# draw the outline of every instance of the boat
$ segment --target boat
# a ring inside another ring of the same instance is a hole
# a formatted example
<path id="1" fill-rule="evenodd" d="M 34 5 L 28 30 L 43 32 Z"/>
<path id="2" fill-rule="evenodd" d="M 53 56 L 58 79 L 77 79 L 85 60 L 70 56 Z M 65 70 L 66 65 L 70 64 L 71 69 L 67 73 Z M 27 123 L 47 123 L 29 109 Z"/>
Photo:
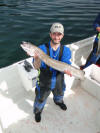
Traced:
<path id="1" fill-rule="evenodd" d="M 42 119 L 40 123 L 35 122 L 34 118 L 33 109 L 33 104 L 35 96 L 35 86 L 37 79 L 38 75 L 38 71 L 33 67 L 32 62 L 32 57 L 25 59 L 15 63 L 9 66 L 1 68 L 0 71 L 0 133 L 56 133 L 100 133 L 100 77 L 99 79 L 100 71 L 100 67 L 97 66 L 93 64 L 85 69 L 84 68 L 85 74 L 85 79 L 83 80 L 76 79 L 75 77 L 69 77 L 68 75 L 64 75 L 66 86 L 66 90 L 64 98 L 64 101 L 68 108 L 67 111 L 62 111 L 59 107 L 55 105 L 52 99 L 53 97 L 51 93 L 49 97 L 46 104 L 42 114 Z M 87 38 L 71 44 L 67 45 L 71 50 L 72 52 L 72 65 L 78 67 L 85 63 L 88 56 L 92 48 L 95 35 Z"/>

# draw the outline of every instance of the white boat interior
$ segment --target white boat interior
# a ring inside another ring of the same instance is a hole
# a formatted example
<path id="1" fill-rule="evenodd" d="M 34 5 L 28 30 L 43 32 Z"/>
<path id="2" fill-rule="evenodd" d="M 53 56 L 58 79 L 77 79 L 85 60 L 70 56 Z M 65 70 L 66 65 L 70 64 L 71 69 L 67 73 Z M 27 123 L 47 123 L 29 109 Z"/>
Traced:
<path id="1" fill-rule="evenodd" d="M 97 65 L 92 65 L 88 67 L 84 70 L 85 72 L 85 79 L 82 81 L 74 77 L 70 77 L 66 75 L 65 74 L 66 90 L 64 100 L 68 108 L 68 110 L 66 111 L 62 111 L 59 107 L 55 105 L 52 99 L 52 94 L 49 96 L 45 107 L 42 114 L 42 118 L 40 123 L 36 123 L 34 119 L 33 108 L 33 104 L 35 96 L 35 94 L 34 89 L 38 74 L 38 71 L 33 68 L 29 71 L 31 72 L 26 71 L 25 66 L 25 60 L 18 62 L 7 67 L 3 68 L 0 69 L 0 133 L 100 133 L 100 76 L 100 67 L 95 66 Z M 72 65 L 77 66 L 77 67 L 85 63 L 86 60 L 92 48 L 95 36 L 92 37 L 67 45 L 72 51 Z M 32 64 L 32 58 L 27 58 L 26 61 Z"/>

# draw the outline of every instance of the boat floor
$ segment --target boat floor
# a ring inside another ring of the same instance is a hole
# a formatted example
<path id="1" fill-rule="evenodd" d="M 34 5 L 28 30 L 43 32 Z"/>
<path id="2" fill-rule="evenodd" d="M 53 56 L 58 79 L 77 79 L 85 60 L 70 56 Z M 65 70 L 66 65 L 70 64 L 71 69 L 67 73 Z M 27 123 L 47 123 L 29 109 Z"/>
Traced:
<path id="1" fill-rule="evenodd" d="M 1 131 L 4 133 L 55 133 L 100 133 L 100 101 L 98 100 L 83 89 L 78 86 L 76 88 L 70 89 L 66 89 L 64 100 L 68 108 L 67 112 L 62 110 L 56 105 L 55 105 L 52 99 L 52 94 L 49 96 L 46 104 L 42 114 L 42 118 L 40 123 L 36 123 L 34 119 L 33 108 L 33 104 L 35 95 L 34 94 L 34 90 L 28 92 L 26 91 L 18 77 L 17 72 L 16 75 L 14 73 L 13 78 L 13 85 L 12 82 L 9 76 L 8 76 L 5 81 L 2 76 L 2 82 L 6 82 L 8 86 L 8 90 L 5 86 L 3 89 L 0 89 L 0 119 Z M 11 74 L 9 70 L 8 75 Z M 13 73 L 16 70 L 12 70 Z"/>

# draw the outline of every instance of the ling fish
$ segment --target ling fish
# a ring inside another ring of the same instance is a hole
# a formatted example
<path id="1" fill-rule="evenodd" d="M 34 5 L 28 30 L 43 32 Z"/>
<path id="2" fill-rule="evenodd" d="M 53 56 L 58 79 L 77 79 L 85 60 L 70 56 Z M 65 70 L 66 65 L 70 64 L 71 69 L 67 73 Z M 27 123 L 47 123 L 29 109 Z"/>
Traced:
<path id="1" fill-rule="evenodd" d="M 69 71 L 71 72 L 72 76 L 76 77 L 77 79 L 84 80 L 84 78 L 85 72 L 79 69 L 74 66 L 68 64 L 57 60 L 51 58 L 46 54 L 39 48 L 36 46 L 28 42 L 22 42 L 21 46 L 23 50 L 27 52 L 28 54 L 34 58 L 34 55 L 35 53 L 38 54 L 38 55 L 40 59 L 41 60 L 47 65 L 53 68 L 54 69 L 64 73 L 64 71 L 68 70 Z"/>

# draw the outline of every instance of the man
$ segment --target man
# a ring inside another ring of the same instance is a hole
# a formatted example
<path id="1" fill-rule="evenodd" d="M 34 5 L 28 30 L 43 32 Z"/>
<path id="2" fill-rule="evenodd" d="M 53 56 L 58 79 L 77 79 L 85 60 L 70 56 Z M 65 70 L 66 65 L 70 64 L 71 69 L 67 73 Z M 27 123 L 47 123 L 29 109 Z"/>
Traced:
<path id="1" fill-rule="evenodd" d="M 93 46 L 93 49 L 90 54 L 87 60 L 85 65 L 80 67 L 82 68 L 80 69 L 83 69 L 87 67 L 92 64 L 98 64 L 96 65 L 100 66 L 100 40 L 99 42 L 100 38 L 100 13 L 99 13 L 95 20 L 93 24 L 93 26 L 97 33 Z"/>
<path id="2" fill-rule="evenodd" d="M 34 109 L 35 117 L 36 122 L 40 122 L 41 120 L 41 114 L 45 104 L 48 96 L 49 96 L 51 91 L 52 91 L 53 95 L 53 99 L 55 104 L 59 106 L 62 110 L 66 110 L 67 108 L 67 106 L 65 105 L 63 100 L 65 88 L 64 77 L 64 73 L 59 72 L 52 68 L 47 66 L 44 62 L 40 61 L 39 56 L 38 58 L 38 53 L 34 56 L 34 60 L 33 64 L 36 69 L 39 69 L 40 67 L 40 72 L 36 86 L 35 94 L 36 94 L 34 105 Z M 71 64 L 70 60 L 71 58 L 71 52 L 69 48 L 64 46 L 60 43 L 64 35 L 64 28 L 62 24 L 58 23 L 55 23 L 51 26 L 50 31 L 50 35 L 51 41 L 48 42 L 50 43 L 40 45 L 39 48 L 41 49 L 52 58 L 56 60 L 59 60 L 66 63 Z M 69 71 L 65 71 L 65 73 L 71 76 L 71 73 Z"/>

